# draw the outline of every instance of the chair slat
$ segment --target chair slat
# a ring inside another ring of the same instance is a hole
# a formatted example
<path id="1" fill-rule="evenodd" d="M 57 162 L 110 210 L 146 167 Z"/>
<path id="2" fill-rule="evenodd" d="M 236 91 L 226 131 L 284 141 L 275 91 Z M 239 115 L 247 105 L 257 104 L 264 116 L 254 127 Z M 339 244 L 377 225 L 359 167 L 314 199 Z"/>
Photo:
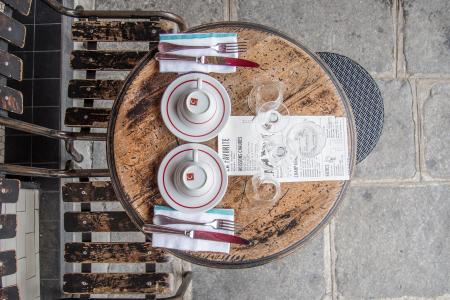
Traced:
<path id="1" fill-rule="evenodd" d="M 64 215 L 64 227 L 67 232 L 107 232 L 111 231 L 118 232 L 125 232 L 129 231 L 131 232 L 138 231 L 136 226 L 132 222 L 126 213 L 121 211 L 115 211 L 111 212 L 66 212 Z"/>
<path id="2" fill-rule="evenodd" d="M 1 86 L 0 89 L 0 108 L 7 111 L 19 114 L 23 114 L 23 96 L 22 92 L 16 90 L 6 86 Z"/>
<path id="3" fill-rule="evenodd" d="M 95 243 L 91 242 L 87 243 L 78 242 L 76 243 L 65 243 L 65 261 L 69 263 L 160 263 L 168 261 L 168 257 L 163 250 L 152 248 L 152 244 L 147 242 L 143 243 Z"/>
<path id="4" fill-rule="evenodd" d="M 107 128 L 108 122 L 110 118 L 111 109 L 107 108 L 83 108 L 73 107 L 67 109 L 65 115 L 65 125 L 71 127 Z"/>
<path id="5" fill-rule="evenodd" d="M 112 201 L 118 201 L 110 181 L 93 181 L 91 182 L 82 182 L 66 183 L 62 188 L 62 197 L 64 202 L 95 202 L 99 201 L 103 202 Z"/>
<path id="6" fill-rule="evenodd" d="M 123 84 L 123 80 L 70 80 L 68 88 L 68 96 L 72 98 L 93 99 L 114 100 L 117 96 Z"/>
<path id="7" fill-rule="evenodd" d="M 3 177 L 0 177 L 0 202 L 3 203 L 16 203 L 18 199 L 19 192 L 20 186 L 20 181 L 15 179 L 7 179 Z"/>
<path id="8" fill-rule="evenodd" d="M 5 239 L 12 238 L 16 236 L 16 228 L 17 226 L 16 215 L 9 214 L 7 215 L 0 215 L 0 239 Z"/>
<path id="9" fill-rule="evenodd" d="M 23 15 L 28 15 L 30 11 L 32 2 L 32 0 L 2 0 L 2 2 L 6 3 L 6 4 L 19 12 Z"/>
<path id="10" fill-rule="evenodd" d="M 16 80 L 22 80 L 23 72 L 23 64 L 22 60 L 18 57 L 7 52 L 2 50 L 0 50 L 0 74 L 5 76 L 9 78 L 12 78 Z"/>
<path id="11" fill-rule="evenodd" d="M 111 42 L 134 41 L 159 41 L 159 34 L 168 32 L 165 30 L 161 29 L 160 22 L 156 21 L 130 21 L 126 22 L 122 21 L 79 21 L 72 24 L 72 37 L 74 41 L 82 42 L 89 41 Z"/>
<path id="12" fill-rule="evenodd" d="M 71 65 L 73 69 L 84 70 L 131 70 L 147 52 L 141 51 L 106 51 L 100 50 L 96 51 L 84 50 L 76 50 L 72 52 L 71 61 Z"/>
<path id="13" fill-rule="evenodd" d="M 0 252 L 0 276 L 4 276 L 16 273 L 17 269 L 16 258 L 16 253 L 13 249 L 9 251 L 4 251 Z"/>
<path id="14" fill-rule="evenodd" d="M 0 288 L 0 299 L 5 300 L 18 300 L 19 298 L 19 292 L 17 286 L 10 286 L 8 287 Z"/>
<path id="15" fill-rule="evenodd" d="M 23 48 L 25 44 L 26 28 L 23 24 L 0 12 L 0 38 L 1 38 L 19 47 Z"/>
<path id="16" fill-rule="evenodd" d="M 85 299 L 94 300 L 136 300 L 136 298 L 115 298 L 117 297 L 111 298 L 104 298 L 102 295 L 98 296 L 103 298 L 94 297 L 83 295 L 76 296 L 72 294 L 66 293 L 69 296 L 64 298 L 59 298 L 59 300 L 87 300 Z M 147 300 L 156 300 L 156 295 L 150 295 L 148 294 L 144 296 L 148 297 L 145 299 Z M 88 297 L 90 298 L 85 298 Z"/>
<path id="17" fill-rule="evenodd" d="M 172 275 L 164 273 L 66 273 L 63 278 L 64 283 L 63 290 L 65 293 L 78 294 L 125 294 L 134 293 L 157 294 L 168 294 L 170 290 Z"/>

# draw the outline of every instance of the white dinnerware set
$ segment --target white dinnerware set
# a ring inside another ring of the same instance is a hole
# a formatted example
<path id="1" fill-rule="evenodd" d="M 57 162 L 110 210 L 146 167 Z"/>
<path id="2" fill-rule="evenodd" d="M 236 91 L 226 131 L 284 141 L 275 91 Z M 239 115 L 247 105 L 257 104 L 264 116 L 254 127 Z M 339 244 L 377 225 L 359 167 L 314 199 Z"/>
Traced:
<path id="1" fill-rule="evenodd" d="M 166 88 L 161 101 L 161 112 L 163 120 L 168 129 L 177 137 L 190 143 L 176 147 L 165 156 L 159 168 L 158 175 L 158 186 L 163 199 L 173 208 L 184 213 L 191 213 L 207 211 L 217 205 L 225 194 L 228 182 L 227 172 L 224 163 L 215 151 L 209 147 L 200 143 L 216 137 L 226 124 L 230 116 L 231 110 L 231 103 L 230 98 L 224 86 L 216 79 L 206 74 L 200 73 L 188 73 L 177 78 Z"/>

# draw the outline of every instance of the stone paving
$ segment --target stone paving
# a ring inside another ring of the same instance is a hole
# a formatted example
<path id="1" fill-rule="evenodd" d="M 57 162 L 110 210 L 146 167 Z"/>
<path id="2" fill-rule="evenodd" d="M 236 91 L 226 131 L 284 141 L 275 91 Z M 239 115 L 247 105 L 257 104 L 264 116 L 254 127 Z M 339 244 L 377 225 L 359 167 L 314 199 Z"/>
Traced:
<path id="1" fill-rule="evenodd" d="M 218 270 L 194 266 L 193 299 L 450 299 L 450 112 L 450 0 L 343 0 L 339 1 L 317 0 L 286 0 L 274 1 L 236 0 L 197 0 L 193 1 L 173 0 L 95 0 L 96 9 L 148 9 L 172 11 L 184 17 L 191 26 L 214 21 L 231 20 L 251 21 L 267 25 L 287 33 L 315 51 L 331 51 L 346 55 L 357 61 L 375 77 L 385 99 L 385 122 L 383 134 L 373 153 L 357 167 L 351 188 L 336 215 L 325 229 L 314 240 L 288 257 L 261 267 L 244 270 Z M 105 164 L 104 151 L 99 144 L 86 147 L 96 167 Z"/>

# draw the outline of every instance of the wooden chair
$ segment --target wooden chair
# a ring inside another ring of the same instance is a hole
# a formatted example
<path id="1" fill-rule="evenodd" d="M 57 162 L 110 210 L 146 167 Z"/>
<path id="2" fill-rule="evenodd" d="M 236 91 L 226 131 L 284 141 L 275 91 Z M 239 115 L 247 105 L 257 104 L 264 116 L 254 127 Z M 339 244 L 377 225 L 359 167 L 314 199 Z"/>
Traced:
<path id="1" fill-rule="evenodd" d="M 18 201 L 20 185 L 20 180 L 6 179 L 0 176 L 0 206 L 4 203 L 15 203 Z M 16 250 L 9 250 L 7 251 L 0 251 L 0 272 L 1 276 L 11 275 L 17 272 L 17 267 Z M 14 238 L 16 235 L 17 222 L 16 215 L 10 214 L 3 214 L 3 211 L 0 215 L 0 239 L 7 239 Z M 19 293 L 17 285 L 3 287 L 0 280 L 0 299 L 6 299 L 4 300 L 15 299 L 13 300 L 19 299 Z"/>
<path id="2" fill-rule="evenodd" d="M 11 45 L 23 48 L 25 44 L 26 28 L 25 26 L 11 17 L 13 10 L 16 10 L 23 14 L 28 14 L 31 6 L 31 1 L 18 1 L 8 0 L 3 2 L 7 4 L 7 6 L 3 5 L 0 14 L 0 39 Z M 23 76 L 23 63 L 20 58 L 7 52 L 4 46 L 0 48 L 0 74 L 4 77 L 16 80 L 21 81 Z M 0 108 L 13 113 L 22 114 L 23 112 L 23 96 L 21 92 L 6 86 L 6 80 L 2 79 L 0 82 Z"/>
<path id="3" fill-rule="evenodd" d="M 152 248 L 151 241 L 141 242 L 98 242 L 92 241 L 92 232 L 137 232 L 136 227 L 131 221 L 125 212 L 120 211 L 100 212 L 90 212 L 90 204 L 94 202 L 102 202 L 117 201 L 109 181 L 95 181 L 93 182 L 84 182 L 68 183 L 62 187 L 63 201 L 69 203 L 81 203 L 81 211 L 64 213 L 64 228 L 66 232 L 82 232 L 82 241 L 66 243 L 64 256 L 67 263 L 76 263 L 81 264 L 81 273 L 65 273 L 63 279 L 63 292 L 71 295 L 70 299 L 74 299 L 79 294 L 81 298 L 85 298 L 92 294 L 145 294 L 147 300 L 158 294 L 168 294 L 172 290 L 174 279 L 172 274 L 155 272 L 156 263 L 170 263 L 170 258 L 164 250 Z M 145 273 L 91 273 L 91 263 L 146 263 Z M 20 181 L 0 177 L 0 203 L 13 203 L 17 202 L 20 186 Z M 0 239 L 7 239 L 15 237 L 17 224 L 15 215 L 9 215 L 0 214 Z M 15 250 L 0 252 L 0 268 L 1 276 L 13 274 L 17 271 Z M 184 272 L 180 285 L 174 295 L 162 299 L 182 299 L 192 279 L 192 272 Z M 19 299 L 17 286 L 4 287 L 0 286 L 0 299 Z"/>
<path id="4" fill-rule="evenodd" d="M 10 0 L 4 2 L 8 5 L 3 8 L 4 13 L 0 12 L 0 38 L 8 44 L 0 50 L 0 75 L 6 78 L 14 80 L 21 81 L 23 76 L 23 61 L 16 56 L 7 52 L 7 45 L 13 45 L 24 48 L 26 32 L 26 27 L 22 24 L 11 17 L 13 9 L 21 13 L 28 14 L 31 6 L 31 0 L 14 1 Z M 55 139 L 60 139 L 64 141 L 68 152 L 74 160 L 79 162 L 83 159 L 82 155 L 77 152 L 73 146 L 73 140 L 85 140 L 102 141 L 106 140 L 106 135 L 100 133 L 78 132 L 67 132 L 50 129 L 7 117 L 6 114 L 0 114 L 0 125 L 13 129 L 33 134 Z M 78 171 L 73 168 L 73 164 L 69 163 L 67 170 L 51 170 L 14 165 L 0 164 L 0 171 L 10 174 L 30 176 L 66 177 L 88 175 L 107 175 L 110 173 L 106 170 L 86 170 Z M 6 80 L 0 78 L 0 109 L 13 114 L 23 114 L 23 96 L 21 92 L 6 86 Z"/>
<path id="5" fill-rule="evenodd" d="M 130 71 L 148 51 L 137 51 L 133 49 L 125 50 L 97 50 L 98 42 L 108 43 L 112 42 L 116 43 L 145 42 L 149 44 L 149 51 L 154 51 L 157 46 L 160 33 L 168 33 L 186 30 L 186 24 L 180 17 L 166 12 L 124 11 L 91 11 L 78 7 L 74 10 L 69 10 L 54 0 L 45 0 L 49 5 L 64 15 L 70 15 L 78 18 L 72 25 L 72 38 L 74 42 L 82 42 L 85 49 L 72 51 L 70 63 L 74 70 L 86 71 L 85 79 L 71 80 L 68 87 L 68 96 L 77 99 L 84 99 L 83 106 L 66 109 L 65 125 L 71 127 L 81 127 L 83 131 L 87 131 L 91 128 L 106 128 L 110 117 L 110 108 L 94 108 L 93 103 L 97 100 L 109 100 L 114 101 L 123 83 L 121 80 L 106 80 L 96 79 L 97 71 Z M 133 20 L 127 21 L 105 21 L 100 19 L 106 18 L 135 19 L 146 19 L 137 21 Z M 122 49 L 127 47 L 118 47 Z"/>
<path id="6" fill-rule="evenodd" d="M 104 80 L 96 79 L 97 71 L 101 70 L 122 71 L 131 69 L 147 51 L 126 50 L 122 51 L 113 51 L 97 50 L 97 42 L 149 42 L 151 52 L 157 45 L 160 33 L 169 32 L 174 32 L 186 29 L 186 24 L 179 16 L 166 12 L 157 11 L 153 12 L 145 11 L 107 11 L 85 10 L 81 7 L 70 9 L 65 7 L 55 0 L 42 0 L 52 8 L 64 15 L 77 18 L 73 23 L 72 34 L 74 42 L 83 42 L 86 50 L 73 50 L 70 64 L 74 70 L 86 70 L 86 78 L 81 80 L 73 80 L 69 83 L 68 94 L 71 98 L 83 99 L 83 106 L 67 108 L 65 118 L 65 126 L 79 128 L 78 132 L 71 132 L 59 131 L 0 116 L 0 125 L 18 130 L 51 138 L 64 140 L 67 151 L 75 162 L 81 162 L 84 158 L 74 147 L 74 140 L 106 141 L 106 134 L 90 132 L 92 128 L 106 128 L 109 119 L 110 109 L 106 108 L 93 108 L 95 100 L 114 100 L 122 84 L 121 80 Z M 14 165 L 0 164 L 0 172 L 17 175 L 28 176 L 59 177 L 109 177 L 109 171 L 104 169 L 84 170 L 76 169 L 72 161 L 69 161 L 63 170 L 47 169 Z M 11 78 L 21 79 L 22 69 L 22 60 L 0 49 L 0 73 Z M 0 93 L 10 93 L 2 97 L 5 101 L 1 102 L 0 106 L 12 112 L 23 113 L 23 106 L 22 93 L 3 86 Z M 7 40 L 15 41 L 17 45 L 23 46 L 25 38 L 25 28 L 21 23 L 15 22 L 22 26 L 17 25 L 17 31 L 22 33 L 5 35 Z M 105 18 L 111 19 L 115 18 L 135 20 L 140 19 L 139 21 L 104 21 Z M 24 1 L 10 1 L 12 4 Z M 12 28 L 4 34 L 16 30 Z"/>
<path id="7" fill-rule="evenodd" d="M 122 211 L 110 211 L 92 212 L 90 205 L 95 202 L 117 201 L 109 181 L 95 181 L 91 182 L 82 182 L 66 183 L 62 189 L 63 201 L 70 203 L 81 203 L 81 210 L 74 212 L 66 212 L 64 216 L 64 227 L 66 232 L 82 232 L 82 241 L 66 243 L 64 256 L 67 263 L 81 263 L 81 273 L 65 273 L 63 288 L 65 293 L 82 295 L 86 297 L 90 294 L 127 294 L 136 293 L 145 294 L 149 298 L 157 294 L 166 294 L 170 291 L 173 280 L 172 274 L 155 272 L 155 263 L 168 263 L 170 259 L 164 250 L 152 248 L 151 242 L 100 242 L 92 241 L 92 232 L 133 232 L 138 230 L 126 213 Z M 145 273 L 91 273 L 91 263 L 145 263 Z M 192 276 L 190 272 L 184 272 L 182 282 L 175 295 L 164 299 L 181 299 L 190 283 Z"/>

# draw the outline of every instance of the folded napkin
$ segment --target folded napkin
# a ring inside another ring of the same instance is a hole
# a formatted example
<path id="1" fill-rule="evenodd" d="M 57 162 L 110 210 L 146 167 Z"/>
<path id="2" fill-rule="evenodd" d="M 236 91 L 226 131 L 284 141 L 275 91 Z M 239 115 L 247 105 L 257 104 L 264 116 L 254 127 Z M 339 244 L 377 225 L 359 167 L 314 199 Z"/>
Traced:
<path id="1" fill-rule="evenodd" d="M 160 42 L 167 42 L 181 45 L 204 46 L 212 46 L 218 43 L 237 43 L 237 33 L 194 33 L 192 34 L 160 34 Z M 209 72 L 224 73 L 231 73 L 236 71 L 236 67 L 216 65 L 205 65 L 193 62 L 169 60 L 163 60 L 159 62 L 160 72 L 174 72 L 183 73 L 195 71 L 209 73 Z M 183 50 L 171 52 L 171 53 L 189 56 L 199 56 L 208 55 L 215 56 L 238 57 L 238 53 L 219 53 L 212 49 L 192 49 L 188 50 Z"/>
<path id="2" fill-rule="evenodd" d="M 182 250 L 193 251 L 208 251 L 229 253 L 230 249 L 230 243 L 197 239 L 193 239 L 184 236 L 171 234 L 159 233 L 154 233 L 152 237 L 152 243 L 153 247 L 159 247 Z M 188 214 L 177 211 L 169 207 L 156 205 L 154 208 L 154 215 L 163 215 L 179 219 L 197 222 L 209 222 L 215 219 L 224 219 L 234 221 L 234 209 L 212 209 L 203 213 L 196 213 Z M 233 231 L 217 230 L 208 226 L 178 224 L 176 225 L 164 225 L 177 229 L 188 230 L 190 229 L 224 233 L 229 234 L 233 234 Z"/>

